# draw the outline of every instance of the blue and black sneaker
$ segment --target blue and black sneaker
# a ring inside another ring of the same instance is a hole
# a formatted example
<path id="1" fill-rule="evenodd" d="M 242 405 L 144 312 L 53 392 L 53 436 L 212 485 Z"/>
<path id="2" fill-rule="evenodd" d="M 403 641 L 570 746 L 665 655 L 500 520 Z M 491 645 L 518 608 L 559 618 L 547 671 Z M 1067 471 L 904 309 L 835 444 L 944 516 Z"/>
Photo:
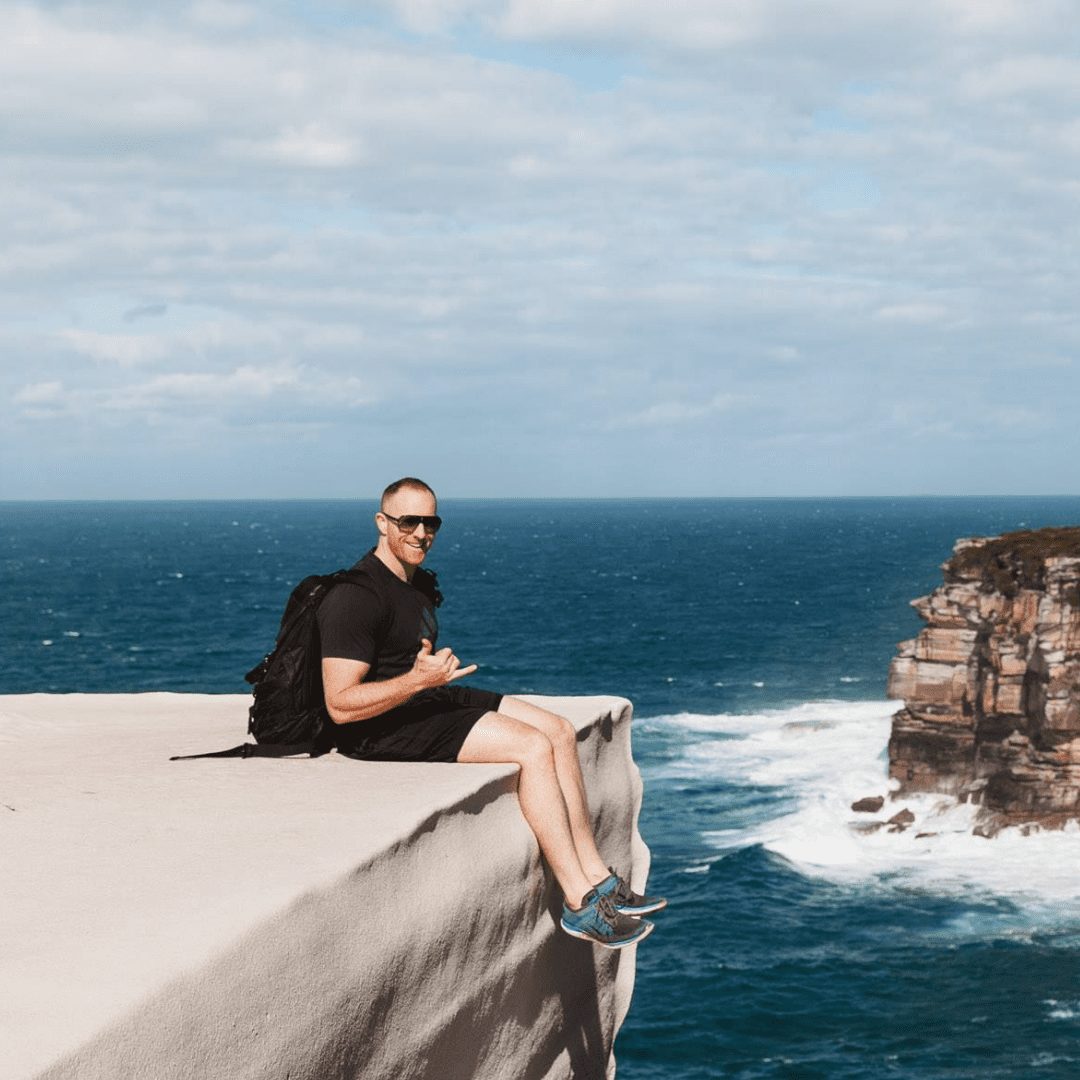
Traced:
<path id="1" fill-rule="evenodd" d="M 651 922 L 631 918 L 616 911 L 609 897 L 601 895 L 594 888 L 583 899 L 583 906 L 575 911 L 564 903 L 560 926 L 570 935 L 593 942 L 607 948 L 618 949 L 634 944 L 647 936 L 655 927 Z"/>
<path id="2" fill-rule="evenodd" d="M 660 897 L 650 897 L 633 892 L 626 880 L 618 876 L 614 869 L 609 867 L 610 876 L 595 886 L 596 892 L 610 898 L 615 911 L 621 914 L 635 917 L 653 913 L 661 910 L 667 906 L 667 899 Z"/>

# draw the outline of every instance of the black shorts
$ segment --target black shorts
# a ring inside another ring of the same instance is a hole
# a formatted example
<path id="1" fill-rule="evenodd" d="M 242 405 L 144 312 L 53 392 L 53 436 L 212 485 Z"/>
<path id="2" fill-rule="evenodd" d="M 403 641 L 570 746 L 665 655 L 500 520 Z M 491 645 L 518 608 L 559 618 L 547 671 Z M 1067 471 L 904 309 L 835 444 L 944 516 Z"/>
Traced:
<path id="1" fill-rule="evenodd" d="M 444 762 L 455 762 L 465 739 L 477 721 L 487 712 L 498 711 L 503 695 L 491 691 L 448 685 L 421 692 L 404 704 L 376 717 L 336 727 L 338 751 L 349 756 L 366 760 Z"/>

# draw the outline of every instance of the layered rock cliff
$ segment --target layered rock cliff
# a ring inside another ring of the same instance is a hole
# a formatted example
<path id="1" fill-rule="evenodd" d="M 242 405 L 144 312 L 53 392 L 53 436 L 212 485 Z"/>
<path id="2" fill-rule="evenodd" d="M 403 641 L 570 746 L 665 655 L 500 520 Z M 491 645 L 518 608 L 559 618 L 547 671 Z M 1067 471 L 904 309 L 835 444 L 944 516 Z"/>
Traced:
<path id="1" fill-rule="evenodd" d="M 944 585 L 911 603 L 928 625 L 911 641 L 902 642 L 889 672 L 888 695 L 906 703 L 894 717 L 889 748 L 889 770 L 902 792 L 939 791 L 980 803 L 983 830 L 1024 822 L 1058 825 L 1080 814 L 1080 528 L 1054 528 L 959 540 L 944 566 Z"/>

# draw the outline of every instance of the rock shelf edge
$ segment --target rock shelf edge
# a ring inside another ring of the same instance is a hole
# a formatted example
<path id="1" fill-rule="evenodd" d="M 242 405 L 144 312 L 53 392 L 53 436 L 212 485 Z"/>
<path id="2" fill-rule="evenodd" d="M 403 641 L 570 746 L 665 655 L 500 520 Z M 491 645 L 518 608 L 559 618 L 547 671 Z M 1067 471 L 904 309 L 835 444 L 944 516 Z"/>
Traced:
<path id="1" fill-rule="evenodd" d="M 400 1080 L 404 1078 L 542 1080 L 614 1076 L 613 1042 L 631 1001 L 636 948 L 611 953 L 571 938 L 557 929 L 558 896 L 517 803 L 517 770 L 513 766 L 393 764 L 354 761 L 340 757 L 169 762 L 170 754 L 223 748 L 243 738 L 248 696 L 150 693 L 126 695 L 32 695 L 0 697 L 0 827 L 4 883 L 0 930 L 0 978 L 10 991 L 0 1018 L 0 1080 L 189 1080 L 194 1076 L 250 1080 Z M 643 785 L 630 751 L 631 705 L 622 697 L 534 698 L 573 721 L 601 851 L 643 890 L 650 857 L 636 827 Z"/>

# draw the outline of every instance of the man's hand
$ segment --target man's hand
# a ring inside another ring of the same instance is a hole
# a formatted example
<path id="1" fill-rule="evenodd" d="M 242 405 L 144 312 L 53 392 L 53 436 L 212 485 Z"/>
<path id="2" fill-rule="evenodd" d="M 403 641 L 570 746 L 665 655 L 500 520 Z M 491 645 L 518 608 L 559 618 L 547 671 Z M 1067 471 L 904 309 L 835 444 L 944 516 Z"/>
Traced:
<path id="1" fill-rule="evenodd" d="M 431 688 L 448 684 L 473 673 L 477 670 L 477 665 L 473 664 L 466 667 L 460 667 L 460 661 L 447 646 L 433 653 L 431 640 L 424 638 L 413 665 L 412 674 L 424 688 Z"/>
<path id="2" fill-rule="evenodd" d="M 335 724 L 344 724 L 371 719 L 405 703 L 420 691 L 448 684 L 475 672 L 477 665 L 461 667 L 459 660 L 448 647 L 433 653 L 431 641 L 424 638 L 411 670 L 391 678 L 368 683 L 365 678 L 371 668 L 369 664 L 342 658 L 322 658 L 323 685 L 327 711 Z"/>

